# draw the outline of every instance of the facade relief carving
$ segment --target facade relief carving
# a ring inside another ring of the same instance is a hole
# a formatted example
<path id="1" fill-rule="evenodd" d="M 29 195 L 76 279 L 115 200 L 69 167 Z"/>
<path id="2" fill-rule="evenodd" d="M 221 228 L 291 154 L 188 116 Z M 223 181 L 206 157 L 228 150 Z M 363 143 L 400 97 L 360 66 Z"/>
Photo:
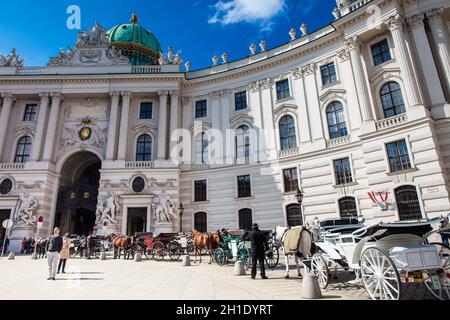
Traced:
<path id="1" fill-rule="evenodd" d="M 31 226 L 35 226 L 37 222 L 36 219 L 37 210 L 39 207 L 39 203 L 35 197 L 29 194 L 22 193 L 19 195 L 20 199 L 20 203 L 17 212 L 16 225 L 24 227 Z"/>

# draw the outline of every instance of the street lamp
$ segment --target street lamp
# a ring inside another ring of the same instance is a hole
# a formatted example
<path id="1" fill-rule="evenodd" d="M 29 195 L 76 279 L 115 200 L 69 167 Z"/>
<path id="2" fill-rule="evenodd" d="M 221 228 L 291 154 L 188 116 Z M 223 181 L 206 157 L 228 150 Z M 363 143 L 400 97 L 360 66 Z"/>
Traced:
<path id="1" fill-rule="evenodd" d="M 304 225 L 304 219 L 302 210 L 302 206 L 304 198 L 304 196 L 303 192 L 299 189 L 298 189 L 296 194 L 295 196 L 297 201 L 299 205 L 299 207 L 301 218 L 302 222 L 301 220 L 302 225 Z"/>
<path id="2" fill-rule="evenodd" d="M 184 210 L 184 208 L 182 202 L 180 202 L 180 207 L 178 208 L 180 215 L 180 233 L 184 232 L 182 230 L 182 218 Z"/>

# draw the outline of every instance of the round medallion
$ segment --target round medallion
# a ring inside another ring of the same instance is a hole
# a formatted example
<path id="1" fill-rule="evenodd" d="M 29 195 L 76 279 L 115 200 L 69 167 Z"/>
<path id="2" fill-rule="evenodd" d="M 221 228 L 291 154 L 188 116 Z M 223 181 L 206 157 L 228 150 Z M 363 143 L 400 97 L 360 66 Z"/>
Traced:
<path id="1" fill-rule="evenodd" d="M 0 194 L 2 195 L 6 195 L 10 193 L 12 189 L 13 185 L 12 181 L 9 179 L 5 179 L 1 182 L 0 187 Z"/>
<path id="2" fill-rule="evenodd" d="M 132 185 L 133 191 L 137 193 L 141 193 L 145 188 L 145 182 L 143 178 L 142 177 L 138 177 L 134 179 Z"/>
<path id="3" fill-rule="evenodd" d="M 92 129 L 89 127 L 82 127 L 79 132 L 79 136 L 82 141 L 86 141 L 90 139 L 92 135 Z"/>

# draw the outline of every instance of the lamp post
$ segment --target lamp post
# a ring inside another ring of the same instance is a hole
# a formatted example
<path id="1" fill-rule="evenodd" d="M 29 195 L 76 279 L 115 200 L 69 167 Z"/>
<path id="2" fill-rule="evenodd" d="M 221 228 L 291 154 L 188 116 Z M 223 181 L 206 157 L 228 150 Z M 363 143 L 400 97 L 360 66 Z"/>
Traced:
<path id="1" fill-rule="evenodd" d="M 180 203 L 180 207 L 178 208 L 180 215 L 180 233 L 182 233 L 183 232 L 182 227 L 182 218 L 184 210 L 184 207 L 181 201 Z"/>
<path id="2" fill-rule="evenodd" d="M 304 196 L 303 192 L 299 189 L 298 190 L 295 196 L 296 196 L 296 199 L 299 205 L 299 208 L 301 216 L 301 222 L 303 226 L 304 224 L 304 219 L 302 210 L 302 206 L 304 198 Z"/>

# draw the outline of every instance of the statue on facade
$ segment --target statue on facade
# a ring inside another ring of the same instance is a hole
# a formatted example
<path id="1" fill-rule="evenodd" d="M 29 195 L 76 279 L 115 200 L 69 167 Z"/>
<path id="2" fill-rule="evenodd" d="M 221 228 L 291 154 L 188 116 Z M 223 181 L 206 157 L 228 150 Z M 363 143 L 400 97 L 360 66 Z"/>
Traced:
<path id="1" fill-rule="evenodd" d="M 37 210 L 39 206 L 39 202 L 31 195 L 22 193 L 20 195 L 20 204 L 18 209 L 17 224 L 22 225 L 31 226 L 36 225 L 36 218 Z"/>
<path id="2" fill-rule="evenodd" d="M 166 196 L 167 197 L 155 197 L 152 204 L 152 209 L 153 213 L 156 217 L 156 221 L 159 223 L 172 223 L 172 217 L 176 217 L 175 210 L 176 212 L 176 207 L 174 203 L 170 197 Z"/>
<path id="3" fill-rule="evenodd" d="M 0 55 L 0 67 L 22 67 L 24 63 L 24 59 L 20 59 L 20 55 L 17 54 L 15 48 L 13 48 L 10 53 L 6 56 Z"/>
<path id="4" fill-rule="evenodd" d="M 182 57 L 181 56 L 182 51 L 180 50 L 175 53 L 173 48 L 174 47 L 170 46 L 167 53 L 165 54 L 161 53 L 159 58 L 158 61 L 160 65 L 166 65 L 170 64 L 181 65 L 183 61 Z"/>
<path id="5" fill-rule="evenodd" d="M 120 210 L 119 195 L 111 194 L 100 200 L 97 206 L 96 214 L 97 218 L 96 223 L 98 225 L 108 222 L 113 223 L 111 224 L 116 224 L 117 222 L 116 218 Z"/>

